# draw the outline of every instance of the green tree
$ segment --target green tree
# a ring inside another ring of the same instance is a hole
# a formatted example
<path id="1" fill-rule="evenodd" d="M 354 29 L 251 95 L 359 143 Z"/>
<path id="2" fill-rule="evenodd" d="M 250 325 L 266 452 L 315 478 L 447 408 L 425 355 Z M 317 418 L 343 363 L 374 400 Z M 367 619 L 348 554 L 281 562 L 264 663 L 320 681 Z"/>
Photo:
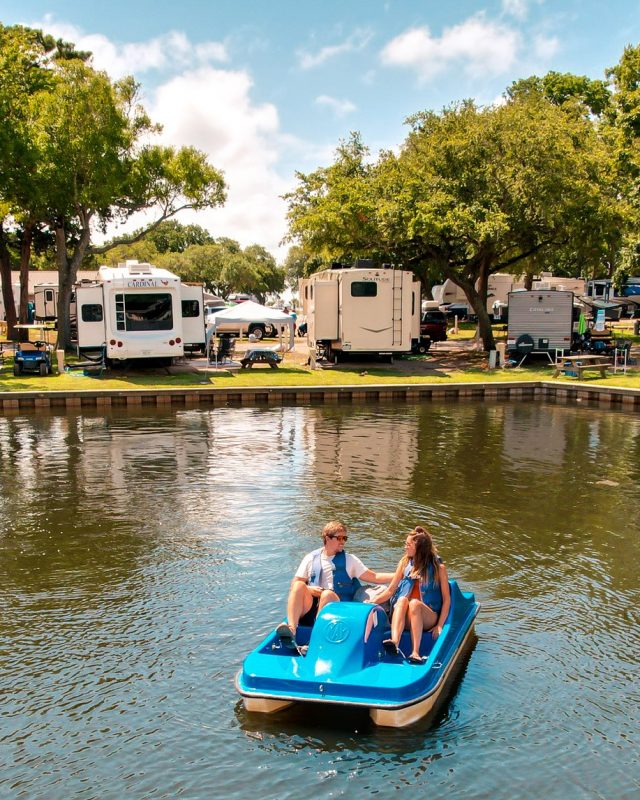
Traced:
<path id="1" fill-rule="evenodd" d="M 47 221 L 55 232 L 59 282 L 58 324 L 60 347 L 69 343 L 69 300 L 79 266 L 88 254 L 101 254 L 118 245 L 136 241 L 182 209 L 201 209 L 221 204 L 225 198 L 224 182 L 220 173 L 207 163 L 205 155 L 190 147 L 179 149 L 141 144 L 141 140 L 156 129 L 137 102 L 137 85 L 129 78 L 113 85 L 105 74 L 96 72 L 80 62 L 68 62 L 58 68 L 54 89 L 40 98 L 38 116 L 32 121 L 40 136 L 41 178 L 48 201 Z M 96 224 L 104 229 L 109 222 L 123 221 L 140 210 L 154 210 L 157 218 L 144 230 L 100 246 L 92 245 L 92 226 Z"/>
<path id="2" fill-rule="evenodd" d="M 174 252 L 183 252 L 189 247 L 195 245 L 211 244 L 215 240 L 205 228 L 195 224 L 184 225 L 176 220 L 169 220 L 159 224 L 156 228 L 148 233 L 145 238 L 152 243 L 159 253 Z"/>
<path id="3" fill-rule="evenodd" d="M 281 292 L 285 286 L 285 272 L 277 263 L 274 257 L 261 245 L 253 244 L 244 249 L 244 256 L 255 271 L 256 280 L 250 292 L 255 294 L 263 304 L 268 294 Z"/>
<path id="4" fill-rule="evenodd" d="M 159 264 L 179 275 L 182 279 L 203 283 L 207 288 L 225 299 L 233 292 L 255 293 L 262 302 L 268 293 L 281 291 L 284 287 L 284 271 L 278 267 L 274 258 L 266 249 L 258 245 L 251 245 L 243 250 L 238 242 L 222 236 L 211 244 L 195 245 L 189 247 L 181 253 L 165 253 L 159 257 Z"/>
<path id="5" fill-rule="evenodd" d="M 7 27 L 0 25 L 0 108 L 4 122 L 0 134 L 0 196 L 3 200 L 3 223 L 0 233 L 2 256 L 0 266 L 9 335 L 13 335 L 16 314 L 11 286 L 11 246 L 15 250 L 20 272 L 20 322 L 27 322 L 28 274 L 32 253 L 43 257 L 52 247 L 52 233 L 43 225 L 46 215 L 47 201 L 39 176 L 39 152 L 31 122 L 37 107 L 38 98 L 53 86 L 53 65 L 72 59 L 83 61 L 89 57 L 88 53 L 76 51 L 72 44 L 46 36 L 40 31 L 17 26 Z"/>
<path id="6" fill-rule="evenodd" d="M 323 265 L 322 260 L 306 252 L 304 248 L 298 245 L 294 245 L 289 248 L 283 267 L 285 272 L 285 277 L 286 285 L 293 290 L 297 292 L 299 279 L 306 277 L 322 269 Z"/>
<path id="7" fill-rule="evenodd" d="M 339 151 L 333 166 L 299 178 L 300 185 L 289 197 L 290 234 L 307 252 L 328 255 L 369 253 L 412 268 L 425 284 L 434 275 L 450 279 L 463 289 L 477 316 L 485 349 L 495 346 L 486 307 L 488 277 L 495 272 L 516 270 L 532 259 L 547 259 L 571 246 L 583 262 L 594 257 L 619 237 L 621 215 L 613 184 L 610 154 L 589 120 L 582 115 L 568 114 L 539 95 L 515 98 L 502 106 L 480 109 L 469 101 L 439 113 L 424 112 L 409 119 L 411 130 L 398 155 L 382 152 L 376 164 L 357 172 L 352 182 L 343 170 L 344 153 Z M 348 225 L 362 215 L 360 226 Z"/>
<path id="8" fill-rule="evenodd" d="M 516 81 L 507 89 L 506 96 L 510 99 L 525 99 L 534 95 L 539 95 L 544 97 L 552 103 L 562 107 L 566 110 L 577 109 L 581 113 L 600 118 L 610 108 L 611 94 L 610 89 L 605 80 L 591 79 L 586 76 L 577 76 L 570 73 L 560 73 L 552 71 L 541 77 L 534 76 Z"/>
<path id="9" fill-rule="evenodd" d="M 84 62 L 86 54 L 77 52 L 71 44 L 55 43 L 55 53 L 47 50 L 53 43 L 39 33 L 20 28 L 0 28 L 0 108 L 4 113 L 0 145 L 0 197 L 9 207 L 12 221 L 21 229 L 22 262 L 28 264 L 31 241 L 38 226 L 45 226 L 53 233 L 59 277 L 59 340 L 62 347 L 69 343 L 69 300 L 80 263 L 89 255 L 106 252 L 116 245 L 135 242 L 183 209 L 203 209 L 224 203 L 225 189 L 223 177 L 198 150 L 188 147 L 177 149 L 147 143 L 157 130 L 137 101 L 138 87 L 130 77 L 113 84 L 104 73 L 97 72 Z M 114 222 L 122 222 L 138 211 L 153 211 L 156 219 L 143 230 L 100 246 L 92 244 L 92 231 Z M 0 260 L 0 268 L 6 269 L 6 252 Z"/>

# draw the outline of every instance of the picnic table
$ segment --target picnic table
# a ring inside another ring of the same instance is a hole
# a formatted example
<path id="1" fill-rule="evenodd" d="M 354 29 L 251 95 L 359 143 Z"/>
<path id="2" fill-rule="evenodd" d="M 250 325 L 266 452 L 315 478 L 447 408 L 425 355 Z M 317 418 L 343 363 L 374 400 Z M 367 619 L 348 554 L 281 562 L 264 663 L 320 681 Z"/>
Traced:
<path id="1" fill-rule="evenodd" d="M 556 377 L 562 373 L 582 379 L 584 371 L 591 370 L 599 371 L 602 378 L 606 377 L 607 371 L 607 367 L 611 366 L 611 357 L 604 355 L 582 354 L 581 355 L 567 356 L 563 357 L 556 362 L 553 377 Z"/>
<path id="2" fill-rule="evenodd" d="M 4 363 L 4 357 L 7 352 L 13 354 L 15 350 L 15 342 L 11 340 L 4 339 L 0 339 L 0 364 Z"/>
<path id="3" fill-rule="evenodd" d="M 252 349 L 247 351 L 244 358 L 240 360 L 241 365 L 244 370 L 246 368 L 251 369 L 254 364 L 259 363 L 268 364 L 270 368 L 277 369 L 279 364 L 282 360 L 282 355 L 279 353 L 269 349 Z"/>

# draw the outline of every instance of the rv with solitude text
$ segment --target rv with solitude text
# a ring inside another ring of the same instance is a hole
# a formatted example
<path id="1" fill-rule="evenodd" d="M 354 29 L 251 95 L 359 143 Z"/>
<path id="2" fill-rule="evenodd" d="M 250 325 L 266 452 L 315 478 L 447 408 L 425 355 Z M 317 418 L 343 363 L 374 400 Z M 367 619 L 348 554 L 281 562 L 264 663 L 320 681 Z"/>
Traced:
<path id="1" fill-rule="evenodd" d="M 368 262 L 358 261 L 352 269 L 341 266 L 319 272 L 300 281 L 299 294 L 307 321 L 307 339 L 310 347 L 315 348 L 318 356 L 336 362 L 345 354 L 374 354 L 392 356 L 419 350 L 421 345 L 420 330 L 420 286 L 412 272 L 385 266 L 376 269 Z M 425 340 L 421 346 L 426 349 L 429 343 Z"/>
<path id="2" fill-rule="evenodd" d="M 104 349 L 106 358 L 112 360 L 151 358 L 175 358 L 183 356 L 186 350 L 205 349 L 205 332 L 202 285 L 182 283 L 178 276 L 149 264 L 128 261 L 115 267 L 100 266 L 96 281 L 85 281 L 75 286 L 77 322 L 77 344 L 79 353 Z"/>

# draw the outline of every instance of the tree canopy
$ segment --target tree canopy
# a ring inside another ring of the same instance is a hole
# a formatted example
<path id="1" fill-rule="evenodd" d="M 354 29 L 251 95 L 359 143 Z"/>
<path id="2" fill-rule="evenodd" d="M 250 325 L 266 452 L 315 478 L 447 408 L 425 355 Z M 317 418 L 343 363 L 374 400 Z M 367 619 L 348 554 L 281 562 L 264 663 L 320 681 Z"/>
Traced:
<path id="1" fill-rule="evenodd" d="M 550 99 L 535 86 L 531 91 L 514 91 L 503 105 L 481 108 L 469 101 L 435 112 L 418 113 L 408 120 L 410 131 L 398 153 L 384 152 L 373 162 L 358 133 L 339 146 L 333 164 L 298 178 L 298 186 L 288 195 L 289 235 L 309 256 L 338 259 L 367 256 L 412 268 L 426 286 L 430 280 L 449 278 L 463 289 L 478 318 L 485 348 L 494 344 L 486 308 L 488 276 L 497 271 L 525 273 L 568 261 L 583 273 L 597 270 L 603 258 L 619 248 L 626 217 L 625 203 L 617 190 L 615 161 L 610 147 L 589 115 Z"/>
<path id="2" fill-rule="evenodd" d="M 206 155 L 192 147 L 172 148 L 153 143 L 153 135 L 159 131 L 138 102 L 138 86 L 131 77 L 113 83 L 105 73 L 94 70 L 83 53 L 78 53 L 71 44 L 51 42 L 38 31 L 15 27 L 0 29 L 0 109 L 6 113 L 0 143 L 0 198 L 9 210 L 4 222 L 28 232 L 39 226 L 48 229 L 54 236 L 59 278 L 58 328 L 61 347 L 69 343 L 69 301 L 79 266 L 87 254 L 104 252 L 117 244 L 136 241 L 183 209 L 200 210 L 222 204 L 226 197 L 224 178 L 219 170 L 209 164 Z M 100 246 L 93 244 L 93 234 L 113 222 L 123 222 L 139 211 L 151 212 L 153 219 L 144 230 Z"/>

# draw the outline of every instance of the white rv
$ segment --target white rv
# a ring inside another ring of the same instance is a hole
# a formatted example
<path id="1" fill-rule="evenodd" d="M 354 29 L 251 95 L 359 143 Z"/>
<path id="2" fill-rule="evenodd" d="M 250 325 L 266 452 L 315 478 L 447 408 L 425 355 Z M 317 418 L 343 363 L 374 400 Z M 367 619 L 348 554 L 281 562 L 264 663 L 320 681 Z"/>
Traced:
<path id="1" fill-rule="evenodd" d="M 58 309 L 57 311 L 58 299 L 58 285 L 52 283 L 36 284 L 34 287 L 34 301 L 35 309 L 34 316 L 36 321 L 52 321 L 57 319 Z"/>
<path id="2" fill-rule="evenodd" d="M 205 330 L 203 310 L 203 286 L 194 284 L 183 284 L 178 276 L 149 264 L 128 261 L 115 267 L 100 266 L 97 280 L 90 282 L 84 281 L 75 286 L 77 319 L 78 352 L 95 350 L 104 346 L 106 357 L 111 360 L 122 360 L 134 358 L 176 358 L 184 355 L 186 349 L 205 349 Z"/>
<path id="3" fill-rule="evenodd" d="M 388 267 L 377 268 L 357 266 L 353 268 L 340 267 L 322 271 L 300 281 L 299 289 L 303 312 L 307 321 L 307 339 L 310 347 L 315 347 L 317 354 L 335 362 L 344 353 L 389 355 L 409 353 L 420 339 L 420 286 L 412 272 Z"/>
<path id="4" fill-rule="evenodd" d="M 514 291 L 509 294 L 508 313 L 507 351 L 514 356 L 524 356 L 530 352 L 548 354 L 560 349 L 565 354 L 570 351 L 573 340 L 574 324 L 579 320 L 580 308 L 574 305 L 574 292 L 550 290 L 534 290 L 532 291 Z"/>

